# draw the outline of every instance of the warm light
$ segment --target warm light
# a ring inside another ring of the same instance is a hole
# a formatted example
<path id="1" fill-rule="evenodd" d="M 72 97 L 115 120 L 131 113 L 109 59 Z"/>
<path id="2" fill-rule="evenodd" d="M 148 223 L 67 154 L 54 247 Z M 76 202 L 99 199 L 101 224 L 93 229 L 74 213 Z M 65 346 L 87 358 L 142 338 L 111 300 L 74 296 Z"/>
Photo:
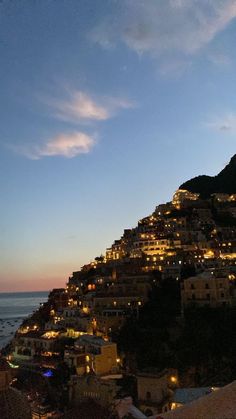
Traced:
<path id="1" fill-rule="evenodd" d="M 88 362 L 90 359 L 89 355 L 86 355 L 86 361 Z"/>
<path id="2" fill-rule="evenodd" d="M 41 336 L 44 338 L 50 339 L 55 338 L 58 336 L 59 332 L 53 331 L 49 331 L 45 333 Z"/>
<path id="3" fill-rule="evenodd" d="M 175 384 L 176 382 L 177 384 L 177 377 L 173 376 L 171 376 L 170 379 L 171 382 Z"/>
<path id="4" fill-rule="evenodd" d="M 86 314 L 88 314 L 89 310 L 88 307 L 83 307 L 83 312 Z"/>

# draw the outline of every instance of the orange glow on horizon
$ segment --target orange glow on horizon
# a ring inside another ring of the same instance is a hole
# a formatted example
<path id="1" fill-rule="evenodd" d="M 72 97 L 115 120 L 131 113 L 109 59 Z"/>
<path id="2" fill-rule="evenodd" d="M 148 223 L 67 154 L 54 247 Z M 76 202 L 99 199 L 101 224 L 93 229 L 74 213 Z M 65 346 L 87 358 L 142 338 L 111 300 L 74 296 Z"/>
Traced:
<path id="1" fill-rule="evenodd" d="M 68 279 L 69 278 L 65 276 L 64 278 L 46 278 L 48 277 L 43 278 L 41 277 L 33 279 L 12 279 L 8 281 L 5 280 L 3 281 L 0 280 L 0 293 L 9 292 L 24 292 L 45 291 L 49 291 L 55 288 L 64 288 Z"/>

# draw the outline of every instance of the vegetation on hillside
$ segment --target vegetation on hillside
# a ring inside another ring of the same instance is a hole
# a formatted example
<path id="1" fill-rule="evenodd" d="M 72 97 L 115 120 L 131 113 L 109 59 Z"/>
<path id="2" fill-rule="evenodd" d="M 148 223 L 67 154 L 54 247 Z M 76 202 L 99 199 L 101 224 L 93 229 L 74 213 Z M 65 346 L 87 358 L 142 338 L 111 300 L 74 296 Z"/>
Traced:
<path id="1" fill-rule="evenodd" d="M 150 300 L 140 311 L 138 320 L 128 319 L 118 336 L 115 337 L 121 352 L 125 353 L 125 366 L 133 371 L 154 369 L 159 370 L 166 368 L 177 368 L 183 385 L 193 386 L 214 385 L 222 385 L 236 379 L 236 308 L 222 307 L 213 309 L 208 307 L 197 308 L 193 307 L 186 311 L 184 319 L 180 317 L 180 292 L 176 281 L 168 280 L 153 289 Z"/>
<path id="2" fill-rule="evenodd" d="M 232 194 L 236 193 L 236 154 L 231 159 L 228 165 L 217 175 L 212 177 L 204 175 L 198 176 L 182 184 L 178 189 L 185 189 L 191 192 L 199 193 L 202 198 L 208 198 L 211 194 L 215 193 L 219 193 Z"/>

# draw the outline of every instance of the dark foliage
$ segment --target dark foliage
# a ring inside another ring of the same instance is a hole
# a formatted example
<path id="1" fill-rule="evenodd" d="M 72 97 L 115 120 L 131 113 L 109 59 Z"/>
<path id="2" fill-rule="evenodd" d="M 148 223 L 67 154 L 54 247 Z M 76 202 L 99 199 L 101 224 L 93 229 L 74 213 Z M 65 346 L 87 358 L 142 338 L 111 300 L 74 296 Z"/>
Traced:
<path id="1" fill-rule="evenodd" d="M 129 319 L 124 326 L 116 340 L 121 351 L 126 354 L 126 362 L 129 368 L 140 370 L 150 368 L 160 370 L 171 367 L 178 369 L 183 380 L 191 369 L 195 371 L 193 379 L 190 385 L 223 385 L 236 379 L 236 308 L 222 307 L 213 309 L 208 307 L 188 309 L 185 313 L 185 318 L 181 320 L 179 316 L 180 310 L 180 301 L 178 283 L 170 280 L 158 286 L 153 288 L 151 299 L 140 312 L 139 320 Z"/>
<path id="2" fill-rule="evenodd" d="M 103 407 L 96 402 L 92 399 L 88 399 L 90 400 L 82 402 L 80 404 L 72 409 L 71 409 L 65 414 L 64 419 L 107 419 L 111 418 L 111 412 L 107 409 Z"/>
<path id="3" fill-rule="evenodd" d="M 175 327 L 175 319 L 180 313 L 180 292 L 178 282 L 174 280 L 165 280 L 158 285 L 153 287 L 149 302 L 140 310 L 138 319 L 132 318 L 127 320 L 116 339 L 120 350 L 126 353 L 135 355 L 136 365 L 140 370 L 147 367 L 163 368 L 167 365 L 172 365 L 172 354 L 169 348 L 170 334 L 170 329 Z"/>
<path id="4" fill-rule="evenodd" d="M 202 308 L 193 308 L 188 310 L 185 314 L 185 325 L 180 338 L 177 342 L 175 348 L 177 364 L 178 369 L 183 372 L 193 366 L 202 372 L 202 377 L 199 373 L 197 385 L 202 385 L 206 383 L 211 384 L 224 384 L 236 378 L 236 337 L 235 333 L 236 327 L 236 309 L 224 307 L 214 309 L 207 307 Z M 228 376 L 223 376 L 226 369 Z"/>
<path id="5" fill-rule="evenodd" d="M 216 193 L 226 193 L 231 194 L 236 193 L 236 154 L 231 159 L 229 164 L 217 175 L 212 177 L 204 175 L 196 177 L 184 183 L 180 187 L 180 189 L 185 189 L 195 193 L 200 193 L 201 198 L 208 198 L 211 194 Z"/>

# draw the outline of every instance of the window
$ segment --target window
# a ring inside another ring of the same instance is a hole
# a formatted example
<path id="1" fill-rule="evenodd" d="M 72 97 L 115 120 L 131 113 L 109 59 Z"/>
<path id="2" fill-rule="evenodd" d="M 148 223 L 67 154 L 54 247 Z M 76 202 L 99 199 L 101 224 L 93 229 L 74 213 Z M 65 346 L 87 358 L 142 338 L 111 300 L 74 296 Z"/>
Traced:
<path id="1" fill-rule="evenodd" d="M 149 400 L 151 399 L 151 392 L 147 391 L 146 394 L 146 399 Z"/>
<path id="2" fill-rule="evenodd" d="M 209 284 L 207 282 L 205 285 L 205 289 L 209 289 Z"/>
<path id="3" fill-rule="evenodd" d="M 224 298 L 225 296 L 223 292 L 221 294 L 221 298 Z"/>
<path id="4" fill-rule="evenodd" d="M 192 300 L 195 300 L 196 298 L 195 294 L 193 292 L 192 296 Z"/>
<path id="5" fill-rule="evenodd" d="M 193 285 L 191 282 L 191 289 L 195 289 L 194 283 Z"/>
<path id="6" fill-rule="evenodd" d="M 210 300 L 210 294 L 208 292 L 206 295 L 207 300 Z"/>

